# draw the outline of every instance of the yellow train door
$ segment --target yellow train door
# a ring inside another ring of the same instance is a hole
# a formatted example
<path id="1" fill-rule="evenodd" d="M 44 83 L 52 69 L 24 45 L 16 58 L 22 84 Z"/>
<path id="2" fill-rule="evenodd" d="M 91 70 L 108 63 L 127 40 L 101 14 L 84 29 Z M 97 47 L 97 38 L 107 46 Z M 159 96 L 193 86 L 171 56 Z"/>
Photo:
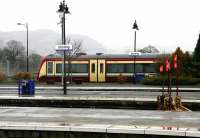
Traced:
<path id="1" fill-rule="evenodd" d="M 105 82 L 105 60 L 103 59 L 91 59 L 90 62 L 90 82 Z"/>
<path id="2" fill-rule="evenodd" d="M 105 60 L 103 59 L 101 59 L 97 61 L 98 63 L 98 79 L 97 77 L 98 81 L 99 82 L 105 82 Z"/>
<path id="3" fill-rule="evenodd" d="M 97 82 L 97 60 L 95 60 L 91 59 L 90 62 L 90 82 Z"/>

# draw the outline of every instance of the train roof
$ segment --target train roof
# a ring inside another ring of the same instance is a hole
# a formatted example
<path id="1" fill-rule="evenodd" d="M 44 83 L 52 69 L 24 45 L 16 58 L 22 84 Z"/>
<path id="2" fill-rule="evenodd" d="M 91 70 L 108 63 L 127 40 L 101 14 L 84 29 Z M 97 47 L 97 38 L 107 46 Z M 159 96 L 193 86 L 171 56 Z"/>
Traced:
<path id="1" fill-rule="evenodd" d="M 89 59 L 93 58 L 97 59 L 95 58 L 101 59 L 102 57 L 102 59 L 106 58 L 104 59 L 109 58 L 130 58 L 134 57 L 134 56 L 126 54 L 103 54 L 99 55 L 78 55 L 80 56 L 75 55 L 74 57 L 83 58 L 91 58 Z M 141 55 L 137 55 L 136 58 L 159 58 L 160 54 L 145 53 L 141 53 Z M 46 59 L 53 58 L 63 58 L 63 54 L 51 54 L 47 56 L 46 55 Z"/>

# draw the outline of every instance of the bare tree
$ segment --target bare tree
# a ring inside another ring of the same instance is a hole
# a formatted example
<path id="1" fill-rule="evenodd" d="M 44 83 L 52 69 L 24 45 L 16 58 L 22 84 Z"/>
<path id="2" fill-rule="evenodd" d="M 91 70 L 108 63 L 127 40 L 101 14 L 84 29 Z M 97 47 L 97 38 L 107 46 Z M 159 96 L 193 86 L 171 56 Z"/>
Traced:
<path id="1" fill-rule="evenodd" d="M 8 60 L 10 63 L 10 68 L 14 70 L 13 71 L 17 70 L 17 68 L 16 68 L 18 64 L 19 63 L 23 64 L 25 63 L 17 62 L 17 60 L 22 59 L 24 59 L 25 55 L 24 57 L 25 53 L 25 49 L 22 43 L 23 42 L 20 42 L 15 40 L 11 40 L 7 42 L 6 46 L 3 50 L 3 52 L 5 60 Z"/>
<path id="2" fill-rule="evenodd" d="M 159 50 L 154 46 L 149 45 L 149 46 L 143 48 L 139 50 L 138 51 L 138 52 L 145 53 L 159 53 Z"/>
<path id="3" fill-rule="evenodd" d="M 33 53 L 29 55 L 30 70 L 31 72 L 36 73 L 38 70 L 40 65 L 41 59 L 41 55 L 40 55 L 36 53 Z"/>
<path id="4" fill-rule="evenodd" d="M 70 52 L 69 50 L 68 53 L 67 58 L 73 58 L 77 57 L 78 53 L 83 52 L 82 44 L 82 40 L 74 39 L 69 38 L 71 37 L 67 37 L 66 40 L 66 44 L 71 44 L 73 48 Z"/>
<path id="5" fill-rule="evenodd" d="M 72 50 L 67 52 L 66 58 L 68 62 L 68 70 L 67 68 L 68 72 L 68 81 L 70 76 L 71 79 L 69 80 L 72 81 L 72 75 L 69 74 L 72 74 L 72 65 L 71 63 L 72 59 L 76 59 L 79 55 L 78 53 L 79 53 L 83 52 L 82 45 L 82 40 L 75 40 L 75 39 L 73 40 L 69 37 L 67 37 L 66 40 L 66 44 L 71 44 L 72 46 Z"/>

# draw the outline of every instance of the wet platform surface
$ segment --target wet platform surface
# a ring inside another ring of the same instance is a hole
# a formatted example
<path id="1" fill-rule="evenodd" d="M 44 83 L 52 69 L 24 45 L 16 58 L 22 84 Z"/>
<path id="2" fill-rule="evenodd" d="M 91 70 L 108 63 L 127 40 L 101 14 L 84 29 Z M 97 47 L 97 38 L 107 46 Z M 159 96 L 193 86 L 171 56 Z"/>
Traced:
<path id="1" fill-rule="evenodd" d="M 132 110 L 110 109 L 91 109 L 83 108 L 85 109 L 73 108 L 52 108 L 30 107 L 0 107 L 0 129 L 30 130 L 68 131 L 91 132 L 119 133 L 154 134 L 186 136 L 191 136 L 200 137 L 200 112 L 170 112 L 138 110 Z"/>
<path id="2" fill-rule="evenodd" d="M 63 96 L 33 96 L 20 96 L 16 95 L 4 96 L 0 95 L 0 106 L 9 106 L 30 107 L 48 107 L 69 108 L 90 108 L 111 109 L 127 109 L 148 110 L 154 110 L 158 107 L 156 98 L 146 98 L 128 97 L 108 96 L 109 95 L 97 96 L 71 96 L 67 95 Z M 187 107 L 190 110 L 195 111 L 199 111 L 200 109 L 200 100 L 184 99 L 182 101 L 183 106 Z"/>

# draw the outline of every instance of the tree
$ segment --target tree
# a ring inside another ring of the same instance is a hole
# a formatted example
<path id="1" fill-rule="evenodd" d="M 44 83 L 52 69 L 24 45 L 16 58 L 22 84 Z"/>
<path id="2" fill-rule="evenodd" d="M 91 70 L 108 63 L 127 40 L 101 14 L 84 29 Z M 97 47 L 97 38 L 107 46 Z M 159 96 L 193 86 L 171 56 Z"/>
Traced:
<path id="1" fill-rule="evenodd" d="M 184 74 L 187 75 L 191 75 L 191 73 L 193 70 L 192 56 L 190 55 L 188 51 L 186 51 L 185 54 L 185 59 L 183 65 L 184 68 L 183 69 Z"/>
<path id="2" fill-rule="evenodd" d="M 196 46 L 194 51 L 194 55 L 193 58 L 195 62 L 200 62 L 200 35 L 199 33 L 199 38 L 198 38 Z"/>
<path id="3" fill-rule="evenodd" d="M 41 57 L 41 55 L 34 53 L 33 53 L 29 55 L 29 61 L 30 65 L 29 63 L 30 67 L 30 71 L 33 72 L 37 72 L 40 65 Z"/>
<path id="4" fill-rule="evenodd" d="M 72 70 L 71 61 L 73 59 L 75 59 L 82 54 L 79 53 L 83 53 L 82 42 L 82 40 L 74 39 L 73 39 L 69 36 L 67 37 L 66 38 L 66 44 L 68 44 L 72 45 L 72 49 L 73 48 L 71 51 L 67 51 L 65 57 L 66 55 L 66 61 L 68 61 L 68 65 L 66 69 L 68 74 L 68 80 L 71 72 L 72 74 Z M 57 53 L 63 54 L 63 52 L 60 53 L 60 52 Z M 69 80 L 72 80 L 72 76 L 71 79 Z"/>
<path id="5" fill-rule="evenodd" d="M 71 72 L 72 74 L 72 71 L 71 60 L 77 58 L 79 56 L 78 53 L 82 52 L 82 40 L 73 40 L 69 37 L 67 37 L 66 42 L 67 44 L 71 44 L 73 48 L 72 50 L 67 52 L 67 56 L 66 56 L 68 63 L 68 80 Z M 72 75 L 71 78 L 70 80 L 72 80 Z"/>
<path id="6" fill-rule="evenodd" d="M 19 55 L 21 56 L 17 56 L 16 61 L 14 63 L 15 68 L 14 72 L 17 72 L 26 71 L 26 60 L 25 56 Z M 12 65 L 12 64 L 11 63 L 11 65 Z"/>
<path id="7" fill-rule="evenodd" d="M 184 66 L 185 62 L 185 55 L 183 51 L 182 51 L 180 47 L 177 47 L 174 53 L 177 54 L 177 59 L 178 73 L 181 74 L 185 72 L 183 71 L 187 69 L 184 69 L 187 67 Z"/>
<path id="8" fill-rule="evenodd" d="M 198 38 L 196 46 L 194 50 L 193 61 L 193 75 L 196 77 L 200 77 L 200 71 L 199 73 L 200 63 L 200 35 L 199 33 L 199 38 Z"/>
<path id="9" fill-rule="evenodd" d="M 0 72 L 3 71 L 3 59 L 4 55 L 3 57 L 3 52 L 1 48 L 0 49 Z"/>
<path id="10" fill-rule="evenodd" d="M 73 50 L 72 51 L 68 51 L 68 58 L 71 57 L 73 57 L 77 55 L 77 53 L 83 52 L 82 45 L 82 40 L 74 39 L 69 38 L 71 37 L 67 37 L 66 40 L 66 44 L 71 44 L 73 48 Z"/>
<path id="11" fill-rule="evenodd" d="M 2 62 L 3 56 L 3 51 L 0 47 L 0 62 Z"/>
<path id="12" fill-rule="evenodd" d="M 138 51 L 138 52 L 145 53 L 159 53 L 159 50 L 155 47 L 150 45 L 148 46 L 143 48 L 139 50 Z"/>
<path id="13" fill-rule="evenodd" d="M 25 53 L 25 49 L 21 42 L 15 40 L 11 40 L 7 42 L 6 46 L 3 50 L 4 56 L 4 58 L 10 62 L 10 68 L 14 70 L 16 70 L 16 64 L 15 64 L 17 60 L 22 59 L 24 59 L 25 55 L 24 57 Z"/>

